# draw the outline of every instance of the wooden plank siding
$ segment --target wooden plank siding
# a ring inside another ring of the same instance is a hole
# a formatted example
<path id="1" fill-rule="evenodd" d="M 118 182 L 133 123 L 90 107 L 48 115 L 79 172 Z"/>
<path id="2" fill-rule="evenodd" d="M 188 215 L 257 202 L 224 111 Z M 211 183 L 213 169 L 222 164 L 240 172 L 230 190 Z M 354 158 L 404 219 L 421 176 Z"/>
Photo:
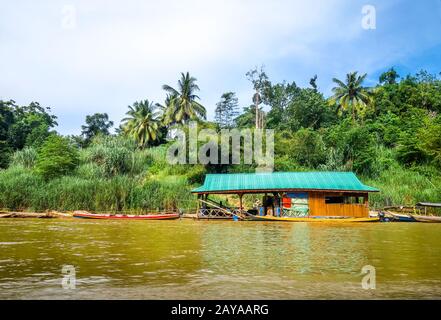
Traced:
<path id="1" fill-rule="evenodd" d="M 318 192 L 309 192 L 309 208 L 310 216 L 337 216 L 360 217 L 369 217 L 368 198 L 368 193 L 360 193 L 348 195 L 347 193 L 340 193 Z M 349 196 L 360 197 L 364 197 L 364 204 L 325 204 L 325 197 L 330 196 L 344 196 L 342 195 Z"/>

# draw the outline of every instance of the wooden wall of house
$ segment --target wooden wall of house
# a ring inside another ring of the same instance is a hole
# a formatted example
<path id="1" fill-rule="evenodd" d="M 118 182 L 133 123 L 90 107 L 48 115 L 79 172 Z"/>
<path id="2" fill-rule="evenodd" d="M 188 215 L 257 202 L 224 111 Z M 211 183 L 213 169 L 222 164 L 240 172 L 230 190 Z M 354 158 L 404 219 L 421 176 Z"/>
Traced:
<path id="1" fill-rule="evenodd" d="M 309 208 L 310 216 L 337 216 L 360 217 L 369 217 L 368 197 L 368 193 L 358 194 L 337 193 L 313 192 L 309 192 Z M 364 204 L 327 204 L 324 199 L 328 196 L 346 196 L 353 196 L 364 197 Z"/>

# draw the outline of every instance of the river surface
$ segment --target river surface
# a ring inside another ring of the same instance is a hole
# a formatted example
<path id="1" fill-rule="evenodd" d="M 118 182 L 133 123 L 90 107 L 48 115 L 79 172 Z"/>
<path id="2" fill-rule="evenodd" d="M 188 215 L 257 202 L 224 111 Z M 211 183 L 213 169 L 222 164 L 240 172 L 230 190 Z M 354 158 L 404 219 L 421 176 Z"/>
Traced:
<path id="1" fill-rule="evenodd" d="M 441 299 L 441 224 L 407 223 L 371 223 L 343 224 L 211 221 L 178 220 L 174 221 L 104 221 L 72 219 L 0 219 L 0 299 L 314 299 L 365 299 L 392 298 Z"/>

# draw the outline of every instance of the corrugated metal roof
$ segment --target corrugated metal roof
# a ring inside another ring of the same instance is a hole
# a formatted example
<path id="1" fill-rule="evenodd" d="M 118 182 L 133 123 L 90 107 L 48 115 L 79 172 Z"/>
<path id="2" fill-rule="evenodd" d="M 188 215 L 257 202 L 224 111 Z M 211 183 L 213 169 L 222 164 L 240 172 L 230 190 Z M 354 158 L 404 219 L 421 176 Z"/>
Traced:
<path id="1" fill-rule="evenodd" d="M 424 202 L 420 202 L 415 205 L 419 206 L 434 207 L 440 207 L 441 209 L 441 203 L 432 203 Z"/>
<path id="2" fill-rule="evenodd" d="M 335 190 L 352 191 L 375 192 L 380 190 L 362 184 L 353 172 L 274 172 L 272 173 L 250 173 L 228 174 L 207 174 L 204 183 L 201 187 L 192 190 L 193 193 L 224 192 L 250 190 L 288 190 L 292 189 L 305 190 Z"/>

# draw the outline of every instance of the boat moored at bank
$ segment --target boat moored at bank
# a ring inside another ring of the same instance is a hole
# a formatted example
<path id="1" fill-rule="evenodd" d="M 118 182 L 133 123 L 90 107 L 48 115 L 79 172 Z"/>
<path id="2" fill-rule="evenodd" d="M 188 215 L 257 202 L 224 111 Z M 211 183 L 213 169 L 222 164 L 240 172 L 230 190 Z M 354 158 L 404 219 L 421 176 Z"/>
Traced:
<path id="1" fill-rule="evenodd" d="M 180 217 L 179 213 L 157 213 L 137 215 L 113 214 L 107 213 L 109 214 L 100 214 L 81 211 L 82 212 L 74 212 L 73 217 L 77 218 L 92 219 L 99 219 L 104 220 L 102 219 L 113 220 L 170 220 L 177 219 Z"/>

